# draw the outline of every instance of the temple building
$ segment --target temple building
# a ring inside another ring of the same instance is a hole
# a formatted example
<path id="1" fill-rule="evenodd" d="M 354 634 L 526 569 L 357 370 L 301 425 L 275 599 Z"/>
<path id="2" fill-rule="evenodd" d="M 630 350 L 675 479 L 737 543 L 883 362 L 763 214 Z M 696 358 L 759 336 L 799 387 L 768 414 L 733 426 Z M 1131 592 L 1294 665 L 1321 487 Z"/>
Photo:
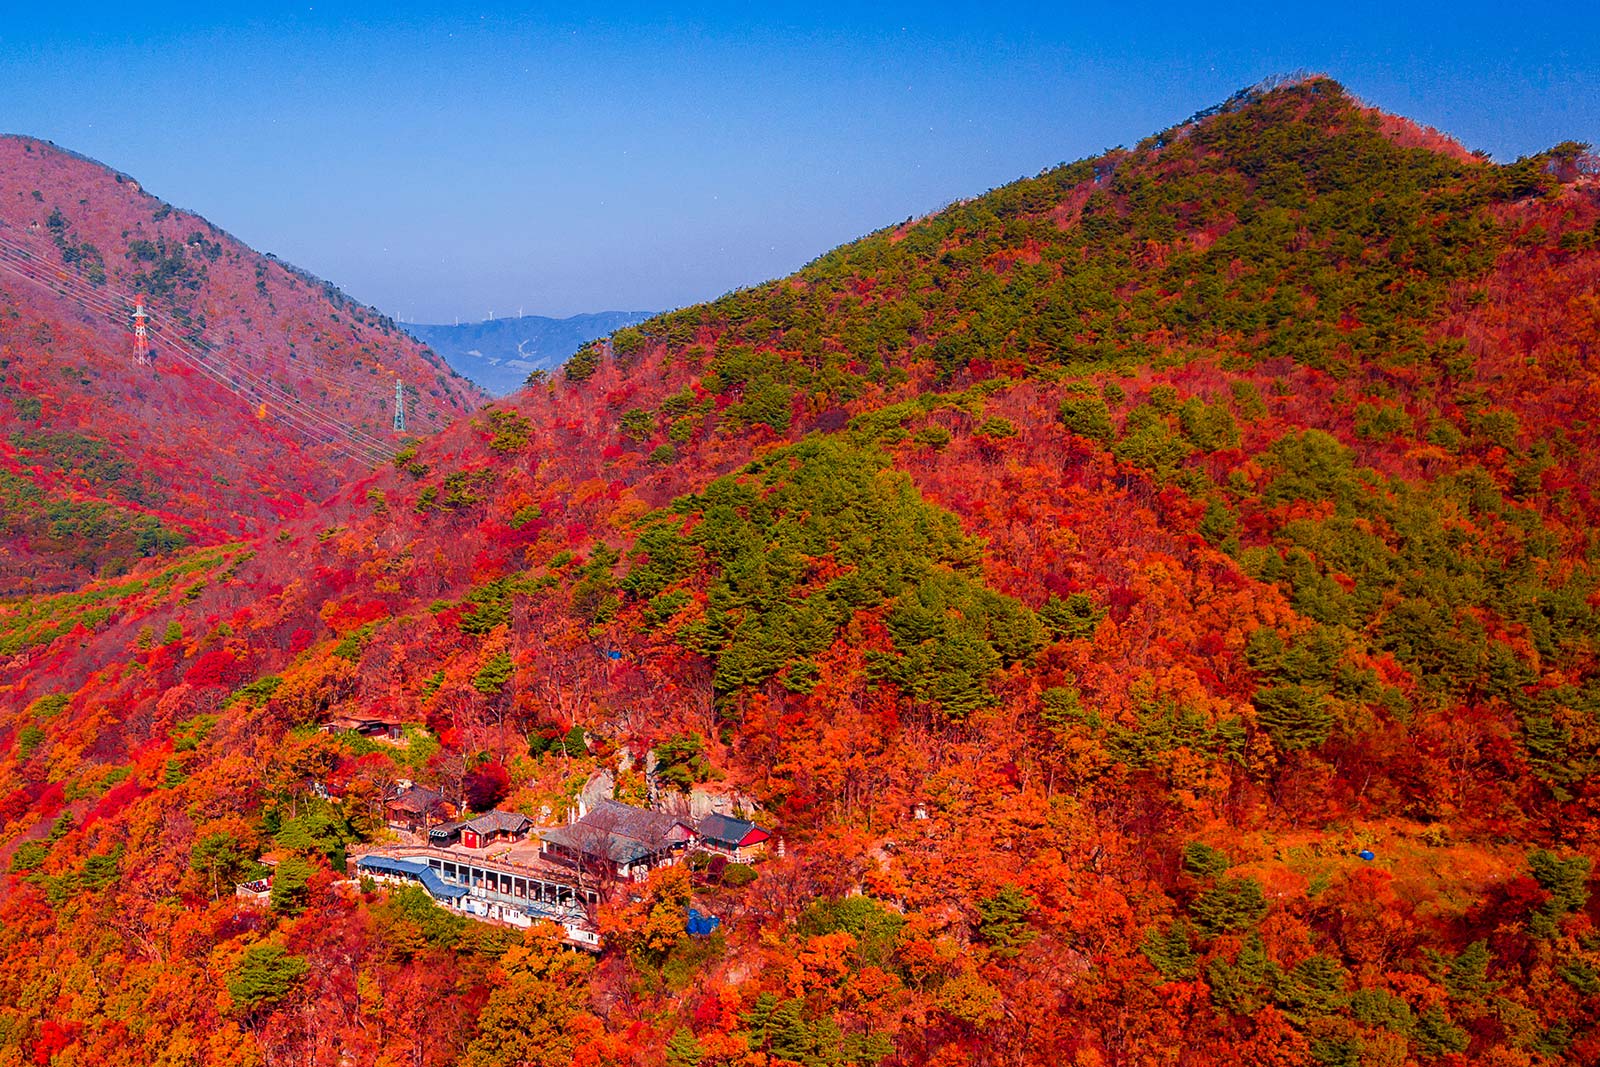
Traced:
<path id="1" fill-rule="evenodd" d="M 569 825 L 546 831 L 543 835 L 542 855 L 551 862 L 615 875 L 618 880 L 643 880 L 653 868 L 678 862 L 695 839 L 694 826 L 681 817 L 631 806 L 608 799 L 601 799 L 581 818 Z"/>
<path id="2" fill-rule="evenodd" d="M 419 832 L 439 822 L 454 817 L 456 809 L 438 791 L 417 785 L 411 785 L 397 791 L 385 804 L 384 808 L 386 824 L 393 829 Z"/>
<path id="3" fill-rule="evenodd" d="M 768 831 L 750 821 L 710 812 L 701 818 L 696 827 L 698 846 L 704 850 L 722 855 L 737 862 L 746 862 L 765 851 L 770 835 Z"/>
<path id="4" fill-rule="evenodd" d="M 532 819 L 519 813 L 494 810 L 471 819 L 438 825 L 429 830 L 429 844 L 435 847 L 446 848 L 456 844 L 469 849 L 482 849 L 498 843 L 516 843 L 526 838 L 533 827 Z"/>

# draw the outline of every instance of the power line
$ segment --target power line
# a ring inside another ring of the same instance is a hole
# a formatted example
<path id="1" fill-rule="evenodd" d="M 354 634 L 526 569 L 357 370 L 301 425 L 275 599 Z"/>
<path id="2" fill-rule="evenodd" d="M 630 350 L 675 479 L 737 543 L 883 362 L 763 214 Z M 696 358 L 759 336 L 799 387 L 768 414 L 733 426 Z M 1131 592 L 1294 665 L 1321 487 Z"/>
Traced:
<path id="1" fill-rule="evenodd" d="M 260 402 L 277 408 L 276 417 L 286 427 L 324 444 L 336 445 L 335 452 L 365 463 L 381 463 L 390 453 L 374 451 L 362 443 L 351 440 L 340 425 L 315 412 L 286 408 L 275 400 L 261 398 Z M 174 345 L 167 351 L 177 362 L 198 372 L 208 379 L 243 398 L 256 391 L 249 382 L 242 380 L 228 367 L 219 368 L 197 357 L 184 346 Z M 122 310 L 74 291 L 67 294 L 107 313 L 114 321 L 122 316 Z M 6 266 L 0 266 L 8 272 L 25 278 L 30 277 Z"/>
<path id="2" fill-rule="evenodd" d="M 203 361 L 207 358 L 221 364 L 228 372 L 228 388 L 239 393 L 241 384 L 256 394 L 255 399 L 287 411 L 293 411 L 341 436 L 345 436 L 380 456 L 392 456 L 392 448 L 387 442 L 321 412 L 225 350 L 208 344 L 203 339 L 176 337 L 167 329 L 157 325 L 149 331 L 167 347 Z M 53 278 L 45 279 L 24 274 L 32 280 L 64 290 L 62 294 L 104 312 L 114 321 L 125 320 L 127 296 L 114 290 L 89 288 L 82 280 L 57 270 Z M 37 262 L 29 250 L 17 248 L 0 235 L 0 257 L 9 249 L 11 262 L 29 271 L 38 271 Z M 26 262 L 18 264 L 15 257 L 19 252 Z M 124 303 L 119 307 L 111 298 L 120 298 Z"/>
<path id="3" fill-rule="evenodd" d="M 203 362 L 206 357 L 222 365 L 226 372 L 224 384 L 232 391 L 254 393 L 255 400 L 298 415 L 296 422 L 309 421 L 340 436 L 347 437 L 367 451 L 376 453 L 375 457 L 393 455 L 386 442 L 351 427 L 314 408 L 221 350 L 210 348 L 205 353 L 195 352 L 186 339 L 175 337 L 163 327 L 157 326 L 151 332 L 169 349 Z M 54 278 L 44 280 L 26 272 L 19 276 L 59 288 L 64 296 L 69 296 L 87 307 L 99 309 L 115 322 L 126 319 L 126 297 L 111 290 L 103 291 L 90 288 L 78 279 L 57 270 Z M 31 256 L 25 264 L 16 264 L 14 257 L 5 257 L 15 265 L 23 266 L 26 271 L 38 271 Z M 0 255 L 4 255 L 6 241 L 0 236 Z M 124 303 L 119 305 L 111 299 L 118 296 Z"/>
<path id="4" fill-rule="evenodd" d="M 133 296 L 137 352 L 146 351 L 151 336 L 176 360 L 246 400 L 257 402 L 264 409 L 271 408 L 286 426 L 323 443 L 342 443 L 337 452 L 375 464 L 393 458 L 393 445 L 313 406 L 250 365 L 251 356 L 271 364 L 267 358 L 239 344 L 225 350 L 193 332 L 187 337 L 179 337 L 157 320 L 147 325 L 148 314 L 143 315 L 143 296 Z M 91 310 L 98 310 L 113 322 L 124 322 L 128 316 L 129 296 L 104 286 L 92 287 L 80 278 L 54 266 L 21 243 L 0 232 L 0 270 L 51 289 Z M 312 365 L 295 369 L 304 376 L 343 386 L 347 384 Z M 142 348 L 137 339 L 142 332 L 147 340 Z M 402 402 L 397 383 L 397 404 Z"/>
<path id="5" fill-rule="evenodd" d="M 350 457 L 372 463 L 381 462 L 393 454 L 384 446 L 374 447 L 351 435 L 346 427 L 325 415 L 298 402 L 287 405 L 277 398 L 260 397 L 259 384 L 239 372 L 238 367 L 222 359 L 223 368 L 213 367 L 182 342 L 168 338 L 164 331 L 157 329 L 156 336 L 166 344 L 175 359 L 242 397 L 255 392 L 260 402 L 278 408 L 278 418 L 291 428 L 318 439 L 329 436 L 344 440 L 347 447 L 337 450 Z M 50 282 L 64 290 L 60 295 L 68 296 L 88 308 L 100 310 L 116 323 L 126 317 L 126 309 L 115 304 L 106 295 L 87 289 L 69 277 L 59 275 Z M 8 258 L 0 267 L 13 275 L 43 284 L 43 279 L 19 269 Z"/>

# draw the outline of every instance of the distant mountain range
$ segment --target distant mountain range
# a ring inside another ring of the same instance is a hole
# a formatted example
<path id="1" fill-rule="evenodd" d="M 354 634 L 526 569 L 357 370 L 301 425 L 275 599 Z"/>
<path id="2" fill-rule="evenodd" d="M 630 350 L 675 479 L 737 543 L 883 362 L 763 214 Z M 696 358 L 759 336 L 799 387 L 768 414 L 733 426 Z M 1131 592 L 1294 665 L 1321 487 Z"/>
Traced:
<path id="1" fill-rule="evenodd" d="M 559 318 L 532 315 L 454 325 L 402 324 L 411 335 L 431 347 L 449 366 L 493 395 L 502 396 L 520 389 L 531 370 L 552 370 L 564 362 L 585 343 L 650 318 L 655 312 L 606 311 Z"/>

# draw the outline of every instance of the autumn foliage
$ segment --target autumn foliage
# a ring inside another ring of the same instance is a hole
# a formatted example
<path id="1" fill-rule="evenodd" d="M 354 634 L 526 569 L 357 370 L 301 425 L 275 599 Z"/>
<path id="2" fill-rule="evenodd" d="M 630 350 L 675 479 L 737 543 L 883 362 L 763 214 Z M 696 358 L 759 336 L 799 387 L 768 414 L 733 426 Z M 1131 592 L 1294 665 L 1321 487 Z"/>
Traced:
<path id="1" fill-rule="evenodd" d="M 161 548 L 120 574 L 0 606 L 0 817 L 8 876 L 0 913 L 0 1062 L 767 1064 L 1578 1064 L 1600 1057 L 1600 900 L 1593 891 L 1600 827 L 1600 578 L 1595 565 L 1600 329 L 1600 183 L 1580 145 L 1498 165 L 1312 79 L 1250 91 L 1130 149 L 1061 167 L 844 246 L 790 277 L 645 322 L 581 351 L 560 375 L 447 427 L 264 537 Z M 668 790 L 737 790 L 786 844 L 753 866 L 696 860 L 615 895 L 596 915 L 609 944 L 597 960 L 557 948 L 550 928 L 521 934 L 452 917 L 420 893 L 340 883 L 349 851 L 382 837 L 381 798 L 402 777 L 468 802 L 559 819 L 593 770 L 642 799 L 641 755 L 655 746 Z M 405 747 L 315 729 L 336 714 L 410 723 Z M 261 873 L 263 856 L 279 861 L 269 911 L 235 902 L 231 885 Z M 687 932 L 689 906 L 723 920 L 710 935 Z"/>

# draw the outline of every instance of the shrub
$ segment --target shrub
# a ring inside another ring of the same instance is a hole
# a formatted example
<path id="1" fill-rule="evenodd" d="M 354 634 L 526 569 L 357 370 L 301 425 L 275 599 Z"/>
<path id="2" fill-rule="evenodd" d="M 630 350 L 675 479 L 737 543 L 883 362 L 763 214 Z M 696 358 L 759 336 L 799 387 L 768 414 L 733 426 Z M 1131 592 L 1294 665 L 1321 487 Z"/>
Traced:
<path id="1" fill-rule="evenodd" d="M 590 342 L 578 350 L 564 365 L 563 372 L 567 380 L 575 383 L 587 380 L 598 370 L 600 359 L 600 348 L 598 342 Z"/>
<path id="2" fill-rule="evenodd" d="M 50 844 L 44 841 L 26 841 L 17 846 L 12 856 L 9 868 L 11 872 L 24 872 L 33 870 L 39 867 L 49 855 L 51 848 Z"/>
<path id="3" fill-rule="evenodd" d="M 1258 882 L 1250 876 L 1224 879 L 1191 902 L 1190 910 L 1200 927 L 1208 933 L 1215 934 L 1243 929 L 1256 925 L 1266 914 L 1268 906 Z"/>
<path id="4" fill-rule="evenodd" d="M 1311 748 L 1324 743 L 1332 728 L 1334 715 L 1328 710 L 1326 697 L 1316 689 L 1302 685 L 1290 684 L 1258 689 L 1254 699 L 1258 719 L 1277 745 L 1287 751 Z"/>
<path id="5" fill-rule="evenodd" d="M 1080 691 L 1074 686 L 1061 686 L 1045 689 L 1040 695 L 1041 719 L 1048 725 L 1057 729 L 1084 718 Z"/>
<path id="6" fill-rule="evenodd" d="M 283 684 L 282 678 L 276 675 L 266 675 L 242 686 L 234 691 L 229 697 L 227 704 L 241 701 L 252 707 L 261 707 Z"/>
<path id="7" fill-rule="evenodd" d="M 1227 854 L 1202 842 L 1190 842 L 1184 849 L 1184 868 L 1198 877 L 1212 877 L 1226 872 L 1231 867 L 1231 861 Z"/>
<path id="8" fill-rule="evenodd" d="M 623 436 L 636 441 L 646 441 L 655 433 L 655 420 L 651 413 L 643 409 L 635 408 L 624 412 L 619 421 L 619 430 Z"/>
<path id="9" fill-rule="evenodd" d="M 697 731 L 673 736 L 655 746 L 657 779 L 664 784 L 673 786 L 683 793 L 688 793 L 694 784 L 709 780 L 714 773 L 707 758 L 705 738 Z"/>
<path id="10" fill-rule="evenodd" d="M 1528 855 L 1529 868 L 1535 880 L 1551 896 L 1547 906 L 1552 913 L 1574 912 L 1582 909 L 1588 901 L 1589 893 L 1586 885 L 1591 865 L 1588 857 L 1576 855 L 1564 860 L 1546 849 L 1536 849 Z"/>
<path id="11" fill-rule="evenodd" d="M 510 792 L 511 782 L 509 773 L 502 763 L 495 762 L 483 764 L 469 772 L 463 777 L 462 788 L 467 804 L 473 810 L 482 812 L 495 808 Z"/>
<path id="12" fill-rule="evenodd" d="M 286 915 L 296 915 L 303 911 L 309 901 L 309 880 L 317 869 L 311 862 L 299 857 L 289 857 L 282 860 L 274 871 L 269 901 L 273 911 Z"/>
<path id="13" fill-rule="evenodd" d="M 290 955 L 281 944 L 270 943 L 254 946 L 248 949 L 228 980 L 227 987 L 236 1007 L 246 1015 L 278 1003 L 297 986 L 307 973 L 309 966 L 303 957 Z"/>
<path id="14" fill-rule="evenodd" d="M 57 693 L 44 695 L 36 699 L 28 708 L 28 712 L 43 718 L 49 718 L 62 712 L 69 706 L 70 700 L 69 695 Z"/>
<path id="15" fill-rule="evenodd" d="M 755 881 L 759 876 L 757 871 L 749 865 L 737 863 L 730 863 L 723 869 L 721 881 L 723 885 L 732 888 L 741 888 Z"/>
<path id="16" fill-rule="evenodd" d="M 491 657 L 474 676 L 473 687 L 482 695 L 492 697 L 501 693 L 514 675 L 515 668 L 509 653 L 502 651 Z"/>
<path id="17" fill-rule="evenodd" d="M 587 755 L 586 731 L 580 726 L 574 723 L 560 743 L 559 750 L 569 757 L 581 757 Z"/>
<path id="18" fill-rule="evenodd" d="M 19 757 L 25 759 L 32 755 L 44 741 L 46 737 L 44 730 L 37 724 L 31 722 L 17 733 L 17 745 Z"/>
<path id="19" fill-rule="evenodd" d="M 1441 1057 L 1447 1054 L 1465 1051 L 1469 1043 L 1469 1034 L 1454 1024 L 1442 1007 L 1435 1005 L 1426 1009 L 1417 1017 L 1413 1038 L 1418 1048 L 1430 1057 Z"/>
<path id="20" fill-rule="evenodd" d="M 1170 414 L 1177 410 L 1179 394 L 1177 388 L 1169 384 L 1159 384 L 1151 388 L 1148 395 L 1148 403 L 1156 411 L 1163 414 Z"/>
<path id="21" fill-rule="evenodd" d="M 1098 607 L 1088 593 L 1079 592 L 1068 595 L 1064 600 L 1052 595 L 1040 609 L 1038 615 L 1048 632 L 1057 639 L 1091 639 L 1106 613 L 1104 609 Z"/>
<path id="22" fill-rule="evenodd" d="M 738 425 L 764 424 L 776 432 L 782 433 L 789 428 L 792 415 L 791 408 L 792 388 L 768 376 L 762 376 L 746 385 L 743 397 L 740 402 L 728 408 L 726 413 L 728 418 Z"/>
<path id="23" fill-rule="evenodd" d="M 1035 899 L 1013 883 L 1005 883 L 991 896 L 979 900 L 976 905 L 980 920 L 976 929 L 977 936 L 991 945 L 996 956 L 1009 957 L 1017 955 L 1021 947 L 1037 936 L 1028 926 L 1028 917 L 1037 907 Z"/>
<path id="24" fill-rule="evenodd" d="M 1068 431 L 1080 436 L 1107 444 L 1114 436 L 1115 432 L 1106 402 L 1102 398 L 1091 396 L 1069 396 L 1061 401 L 1058 410 L 1058 418 Z"/>
<path id="25" fill-rule="evenodd" d="M 1207 404 L 1197 399 L 1191 399 L 1183 404 L 1179 411 L 1179 421 L 1183 434 L 1199 448 L 1207 452 L 1236 448 L 1240 444 L 1241 436 L 1233 417 L 1226 407 Z"/>
<path id="26" fill-rule="evenodd" d="M 996 440 L 1018 437 L 1019 431 L 1015 423 L 1008 419 L 1000 416 L 988 417 L 978 428 L 977 432 L 980 436 Z"/>
<path id="27" fill-rule="evenodd" d="M 1148 931 L 1141 944 L 1141 951 L 1166 981 L 1181 981 L 1193 978 L 1198 972 L 1197 958 L 1190 940 L 1188 924 L 1180 920 L 1169 924 L 1164 932 L 1154 928 Z"/>

